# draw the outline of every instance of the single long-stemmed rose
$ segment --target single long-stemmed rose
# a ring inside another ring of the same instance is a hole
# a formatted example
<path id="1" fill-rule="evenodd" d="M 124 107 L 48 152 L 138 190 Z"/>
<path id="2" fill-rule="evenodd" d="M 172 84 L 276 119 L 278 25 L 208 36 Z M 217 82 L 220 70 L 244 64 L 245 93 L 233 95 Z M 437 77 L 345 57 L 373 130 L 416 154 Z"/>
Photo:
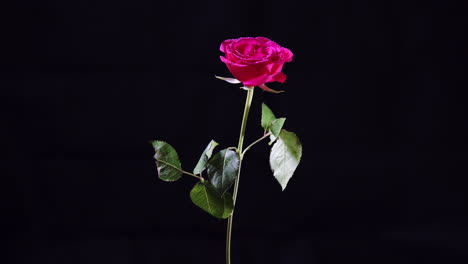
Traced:
<path id="1" fill-rule="evenodd" d="M 226 54 L 220 57 L 235 78 L 215 76 L 232 84 L 243 83 L 242 87 L 247 93 L 239 139 L 237 147 L 228 147 L 213 155 L 214 150 L 218 144 L 216 141 L 212 140 L 205 149 L 192 173 L 182 169 L 177 153 L 173 147 L 166 142 L 157 140 L 152 141 L 159 178 L 166 181 L 176 181 L 184 174 L 192 176 L 199 180 L 190 192 L 190 196 L 193 203 L 216 218 L 228 219 L 226 241 L 226 264 L 231 264 L 231 240 L 233 215 L 239 184 L 241 166 L 245 153 L 256 144 L 266 138 L 270 138 L 270 145 L 273 145 L 270 152 L 270 165 L 274 176 L 280 184 L 283 190 L 299 164 L 302 154 L 302 146 L 296 134 L 283 129 L 286 118 L 276 118 L 270 108 L 262 103 L 262 110 L 261 125 L 264 130 L 264 134 L 244 149 L 244 143 L 247 121 L 253 97 L 254 90 L 256 86 L 268 92 L 278 93 L 283 91 L 276 91 L 267 87 L 265 83 L 274 82 L 285 82 L 286 76 L 282 71 L 284 63 L 291 61 L 293 56 L 291 51 L 264 37 L 229 39 L 221 43 L 220 50 Z M 207 180 L 202 176 L 206 170 Z M 234 184 L 232 196 L 229 191 Z"/>

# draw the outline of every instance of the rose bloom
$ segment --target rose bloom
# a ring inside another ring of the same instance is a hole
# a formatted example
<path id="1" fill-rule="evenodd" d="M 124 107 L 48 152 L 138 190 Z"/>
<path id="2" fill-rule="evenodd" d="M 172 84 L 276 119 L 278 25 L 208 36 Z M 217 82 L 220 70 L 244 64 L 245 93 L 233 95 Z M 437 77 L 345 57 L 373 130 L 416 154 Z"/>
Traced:
<path id="1" fill-rule="evenodd" d="M 263 89 L 269 89 L 263 84 L 270 82 L 278 82 L 283 83 L 286 79 L 286 75 L 281 72 L 284 63 L 292 61 L 293 53 L 288 49 L 281 46 L 267 38 L 263 37 L 245 37 L 236 39 L 229 39 L 222 42 L 220 49 L 226 56 L 220 56 L 221 61 L 224 62 L 233 76 L 247 87 L 251 87 L 258 86 Z"/>

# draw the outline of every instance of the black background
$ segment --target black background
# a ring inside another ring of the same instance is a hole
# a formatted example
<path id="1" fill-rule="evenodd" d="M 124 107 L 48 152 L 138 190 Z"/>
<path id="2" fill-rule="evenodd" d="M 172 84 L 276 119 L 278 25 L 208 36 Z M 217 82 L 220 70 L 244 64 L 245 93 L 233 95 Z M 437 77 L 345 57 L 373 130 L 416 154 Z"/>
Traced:
<path id="1" fill-rule="evenodd" d="M 161 139 L 170 142 L 178 151 L 185 169 L 191 170 L 208 141 L 215 138 L 224 147 L 236 145 L 245 93 L 236 86 L 215 79 L 213 75 L 230 76 L 220 59 L 219 45 L 224 39 L 248 36 L 265 36 L 292 50 L 296 57 L 283 68 L 289 79 L 284 84 L 271 84 L 271 88 L 287 90 L 279 95 L 256 91 L 248 128 L 247 144 L 262 134 L 259 124 L 261 102 L 266 102 L 277 114 L 288 118 L 285 128 L 297 132 L 304 146 L 303 160 L 284 193 L 272 176 L 268 166 L 268 147 L 265 143 L 256 147 L 247 156 L 244 164 L 234 228 L 233 263 L 468 263 L 468 234 L 466 184 L 467 145 L 466 98 L 461 93 L 466 87 L 467 20 L 464 5 L 445 1 L 404 2 L 380 1 L 198 1 L 35 1 L 11 1 L 2 9 L 1 114 L 2 167 L 6 169 L 2 229 L 8 244 L 4 259 L 10 263 L 84 264 L 103 263 L 223 263 L 225 222 L 211 217 L 191 204 L 188 194 L 195 181 L 187 176 L 177 183 L 166 183 L 157 179 L 150 139 Z"/>

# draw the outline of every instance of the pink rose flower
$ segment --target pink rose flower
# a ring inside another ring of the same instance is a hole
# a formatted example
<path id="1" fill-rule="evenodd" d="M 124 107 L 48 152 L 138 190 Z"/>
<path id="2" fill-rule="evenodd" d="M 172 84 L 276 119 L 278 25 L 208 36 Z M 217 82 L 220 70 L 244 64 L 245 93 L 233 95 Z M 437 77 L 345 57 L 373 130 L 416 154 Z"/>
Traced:
<path id="1" fill-rule="evenodd" d="M 263 89 L 269 89 L 263 84 L 270 82 L 278 82 L 283 83 L 286 79 L 286 75 L 281 72 L 283 67 L 284 63 L 292 61 L 293 53 L 288 49 L 281 46 L 265 37 L 245 37 L 241 38 L 224 40 L 219 49 L 226 54 L 220 57 L 221 61 L 224 62 L 233 76 L 247 87 L 251 87 L 258 86 Z"/>

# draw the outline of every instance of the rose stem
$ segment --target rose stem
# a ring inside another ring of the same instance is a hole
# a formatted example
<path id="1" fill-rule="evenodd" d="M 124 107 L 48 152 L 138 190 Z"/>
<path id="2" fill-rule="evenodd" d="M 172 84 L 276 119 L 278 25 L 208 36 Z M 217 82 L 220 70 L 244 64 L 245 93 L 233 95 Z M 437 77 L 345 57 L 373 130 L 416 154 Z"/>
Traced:
<path id="1" fill-rule="evenodd" d="M 240 156 L 238 176 L 235 180 L 234 188 L 233 197 L 234 208 L 235 206 L 237 195 L 239 183 L 241 168 L 242 161 L 243 157 L 242 153 L 243 149 L 243 144 L 249 112 L 251 105 L 254 91 L 254 87 L 249 87 L 247 94 L 245 105 L 239 139 L 238 146 L 237 150 Z M 231 264 L 231 251 L 230 253 L 231 247 L 231 239 L 232 229 L 234 210 L 233 210 L 231 215 L 228 219 L 226 239 L 226 264 Z"/>

